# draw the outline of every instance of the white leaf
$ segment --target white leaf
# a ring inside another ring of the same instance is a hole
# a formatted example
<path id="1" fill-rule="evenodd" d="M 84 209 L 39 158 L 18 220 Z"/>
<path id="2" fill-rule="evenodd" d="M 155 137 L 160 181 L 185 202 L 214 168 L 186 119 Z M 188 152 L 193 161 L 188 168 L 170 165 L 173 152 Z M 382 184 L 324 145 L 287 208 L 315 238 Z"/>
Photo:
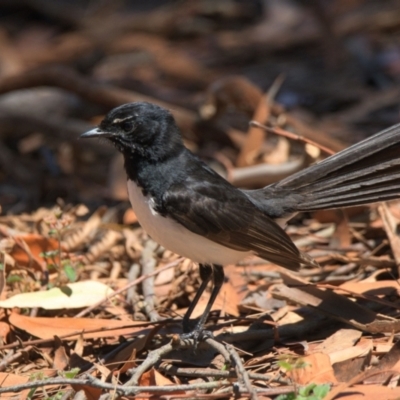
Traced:
<path id="1" fill-rule="evenodd" d="M 87 307 L 96 303 L 113 294 L 115 292 L 106 285 L 100 282 L 88 280 L 79 282 L 72 283 L 60 288 L 53 288 L 46 291 L 42 291 L 18 294 L 6 300 L 0 302 L 0 307 L 7 308 L 11 308 L 15 307 L 22 308 L 34 308 L 38 307 L 49 310 L 62 309 L 67 309 Z"/>

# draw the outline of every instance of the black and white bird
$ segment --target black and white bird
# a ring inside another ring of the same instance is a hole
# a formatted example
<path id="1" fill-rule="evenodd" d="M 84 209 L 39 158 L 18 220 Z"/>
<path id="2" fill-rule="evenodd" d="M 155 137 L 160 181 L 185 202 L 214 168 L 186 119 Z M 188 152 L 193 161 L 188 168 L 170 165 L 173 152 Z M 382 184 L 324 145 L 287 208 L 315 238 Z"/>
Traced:
<path id="1" fill-rule="evenodd" d="M 233 186 L 209 167 L 184 146 L 179 130 L 171 113 L 165 109 L 151 103 L 136 102 L 123 105 L 110 111 L 98 127 L 81 135 L 84 138 L 100 137 L 107 138 L 124 156 L 129 198 L 133 209 L 142 227 L 154 240 L 164 247 L 199 264 L 202 283 L 183 320 L 183 331 L 195 337 L 200 336 L 211 308 L 224 280 L 223 265 L 236 263 L 249 255 L 254 254 L 288 269 L 297 270 L 303 264 L 314 264 L 310 257 L 300 252 L 279 224 L 301 211 L 310 211 L 366 204 L 400 197 L 400 125 L 396 125 L 342 151 L 283 180 L 258 190 L 242 190 Z M 208 303 L 194 330 L 191 329 L 190 315 L 210 280 L 214 283 Z"/>

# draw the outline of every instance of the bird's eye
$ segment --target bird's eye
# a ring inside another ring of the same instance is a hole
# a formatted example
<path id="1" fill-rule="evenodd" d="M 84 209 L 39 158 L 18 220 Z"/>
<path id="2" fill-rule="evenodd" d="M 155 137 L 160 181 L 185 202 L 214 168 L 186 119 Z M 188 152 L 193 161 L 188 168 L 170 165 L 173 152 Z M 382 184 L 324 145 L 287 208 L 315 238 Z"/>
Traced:
<path id="1" fill-rule="evenodd" d="M 121 123 L 120 126 L 123 131 L 128 132 L 132 131 L 133 127 L 133 123 L 130 121 L 125 121 Z"/>

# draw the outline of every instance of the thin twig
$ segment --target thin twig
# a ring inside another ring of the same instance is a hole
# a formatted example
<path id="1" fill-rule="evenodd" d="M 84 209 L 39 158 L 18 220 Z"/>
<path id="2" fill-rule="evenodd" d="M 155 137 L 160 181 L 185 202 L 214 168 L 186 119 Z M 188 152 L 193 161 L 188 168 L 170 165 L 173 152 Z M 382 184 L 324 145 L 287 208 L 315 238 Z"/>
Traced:
<path id="1" fill-rule="evenodd" d="M 195 347 L 196 345 L 195 341 L 191 339 L 183 340 L 177 335 L 174 335 L 171 341 L 165 345 L 149 352 L 146 358 L 142 363 L 142 364 L 130 371 L 133 375 L 125 385 L 128 386 L 133 386 L 137 385 L 142 374 L 155 365 L 160 361 L 162 357 L 174 350 Z"/>
<path id="2" fill-rule="evenodd" d="M 334 153 L 336 152 L 316 142 L 301 135 L 295 134 L 286 130 L 276 127 L 268 127 L 256 121 L 250 121 L 250 125 L 264 130 L 271 133 L 288 138 L 293 140 L 300 141 L 305 143 L 310 144 L 318 148 L 324 152 L 330 155 L 336 154 Z"/>
<path id="3" fill-rule="evenodd" d="M 142 289 L 144 301 L 144 312 L 151 322 L 155 322 L 161 320 L 161 318 L 155 308 L 154 299 L 154 276 L 150 276 L 153 272 L 156 266 L 155 251 L 159 246 L 157 243 L 150 239 L 146 243 L 143 249 L 141 258 L 142 270 L 143 275 L 147 275 L 150 277 L 142 283 Z"/>
<path id="4" fill-rule="evenodd" d="M 209 346 L 213 348 L 224 357 L 225 361 L 228 363 L 230 363 L 231 359 L 229 352 L 227 350 L 225 345 L 212 338 L 207 338 L 205 341 Z"/>
<path id="5" fill-rule="evenodd" d="M 232 356 L 232 349 L 231 351 L 225 346 L 212 338 L 207 338 L 204 342 L 196 343 L 194 339 L 181 339 L 178 335 L 174 335 L 171 341 L 165 345 L 161 347 L 149 352 L 146 358 L 141 365 L 132 370 L 132 377 L 125 385 L 137 385 L 142 374 L 158 363 L 159 363 L 163 356 L 175 350 L 180 350 L 190 348 L 196 348 L 196 346 L 207 345 L 219 352 L 225 359 L 227 363 L 231 364 L 232 359 L 236 365 L 242 361 Z M 239 369 L 239 376 L 243 376 L 243 371 L 245 367 Z M 246 387 L 250 380 L 244 380 Z M 249 387 L 251 390 L 251 385 Z"/>
<path id="6" fill-rule="evenodd" d="M 183 385 L 153 386 L 129 386 L 117 385 L 103 382 L 89 375 L 88 375 L 80 379 L 54 378 L 29 382 L 21 384 L 0 388 L 0 394 L 4 393 L 17 392 L 29 389 L 57 385 L 81 385 L 93 387 L 105 390 L 111 390 L 123 395 L 133 395 L 144 392 L 150 392 L 155 393 L 194 390 L 202 390 L 219 388 L 225 385 L 230 385 L 230 382 L 226 380 L 210 382 L 204 382 L 195 384 Z"/>
<path id="7" fill-rule="evenodd" d="M 248 391 L 250 395 L 250 399 L 253 400 L 257 400 L 257 395 L 250 381 L 249 375 L 248 374 L 239 355 L 232 345 L 228 344 L 225 345 L 225 346 L 231 357 L 231 358 L 234 363 L 236 372 L 239 380 L 241 380 Z"/>
<path id="8" fill-rule="evenodd" d="M 127 291 L 126 295 L 126 299 L 128 303 L 132 307 L 133 311 L 133 319 L 137 320 L 137 314 L 140 312 L 138 308 L 139 300 L 138 288 L 136 284 L 135 286 L 131 286 Z M 140 275 L 140 271 L 141 269 L 139 264 L 137 263 L 133 263 L 129 269 L 128 276 L 127 274 L 128 280 L 128 282 L 131 282 L 137 279 Z"/>
<path id="9" fill-rule="evenodd" d="M 4 371 L 10 364 L 16 361 L 25 355 L 27 355 L 30 350 L 31 350 L 33 346 L 27 346 L 15 353 L 11 353 L 7 355 L 1 360 L 0 365 L 0 371 Z"/>
<path id="10" fill-rule="evenodd" d="M 187 391 L 201 391 L 220 388 L 226 386 L 223 393 L 233 393 L 233 388 L 231 382 L 227 380 L 189 384 L 160 386 L 130 386 L 130 387 L 103 382 L 89 375 L 86 375 L 79 379 L 69 379 L 61 377 L 47 379 L 29 382 L 21 384 L 0 388 L 0 394 L 5 393 L 17 393 L 28 389 L 58 385 L 76 385 L 93 387 L 103 390 L 109 390 L 122 395 L 134 395 L 145 392 L 156 393 L 169 393 Z M 270 396 L 292 392 L 296 389 L 291 385 L 289 386 L 274 388 L 256 389 L 257 393 Z M 238 386 L 236 391 L 242 394 L 248 394 L 247 388 L 242 386 Z"/>
<path id="11" fill-rule="evenodd" d="M 238 376 L 237 371 L 233 370 L 217 370 L 209 368 L 182 368 L 166 363 L 162 363 L 159 367 L 160 371 L 172 376 L 178 375 L 188 377 L 197 377 L 204 378 L 208 377 L 217 378 L 234 378 Z M 269 374 L 255 373 L 249 372 L 248 375 L 250 379 L 262 381 L 272 382 L 276 382 L 288 384 L 290 381 L 284 382 L 282 381 L 281 377 L 275 374 Z"/>

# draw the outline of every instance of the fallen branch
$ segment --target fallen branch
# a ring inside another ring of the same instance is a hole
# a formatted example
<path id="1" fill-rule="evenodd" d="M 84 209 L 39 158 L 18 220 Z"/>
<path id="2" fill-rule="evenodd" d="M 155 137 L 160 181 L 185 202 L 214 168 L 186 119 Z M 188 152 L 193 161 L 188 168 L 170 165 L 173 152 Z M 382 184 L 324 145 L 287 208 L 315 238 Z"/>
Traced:
<path id="1" fill-rule="evenodd" d="M 196 114 L 180 107 L 163 102 L 151 97 L 109 85 L 97 82 L 81 75 L 68 67 L 54 66 L 50 66 L 26 72 L 20 75 L 4 78 L 0 80 L 0 94 L 9 92 L 14 90 L 30 88 L 40 86 L 49 86 L 62 88 L 78 95 L 82 98 L 94 103 L 102 105 L 108 108 L 113 108 L 126 103 L 138 101 L 146 101 L 154 103 L 171 110 L 179 126 L 186 129 L 192 127 L 197 118 Z"/>

